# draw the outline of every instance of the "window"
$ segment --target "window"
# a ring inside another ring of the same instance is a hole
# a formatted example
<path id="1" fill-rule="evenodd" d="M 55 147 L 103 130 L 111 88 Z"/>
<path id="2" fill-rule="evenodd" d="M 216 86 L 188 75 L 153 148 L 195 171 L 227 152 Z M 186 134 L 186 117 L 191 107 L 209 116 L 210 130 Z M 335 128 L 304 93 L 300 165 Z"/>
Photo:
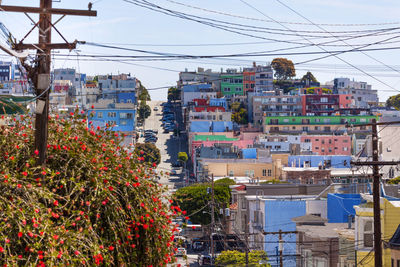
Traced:
<path id="1" fill-rule="evenodd" d="M 108 112 L 108 117 L 113 118 L 117 117 L 116 116 L 116 112 Z"/>
<path id="2" fill-rule="evenodd" d="M 373 229 L 372 224 L 373 224 L 372 220 L 369 220 L 365 222 L 363 229 L 363 239 L 364 247 L 373 247 Z"/>
<path id="3" fill-rule="evenodd" d="M 232 177 L 234 176 L 234 171 L 232 170 L 229 171 L 229 176 Z"/>
<path id="4" fill-rule="evenodd" d="M 107 125 L 109 126 L 113 126 L 116 125 L 116 121 L 107 121 Z"/>
<path id="5" fill-rule="evenodd" d="M 320 122 L 320 119 L 316 118 L 318 119 L 315 119 L 315 122 Z"/>
<path id="6" fill-rule="evenodd" d="M 127 125 L 127 121 L 125 120 L 121 120 L 120 123 L 121 126 L 123 126 Z"/>
<path id="7" fill-rule="evenodd" d="M 242 197 L 241 200 L 241 209 L 246 209 L 246 201 L 245 197 Z"/>
<path id="8" fill-rule="evenodd" d="M 97 112 L 97 118 L 103 118 L 103 112 Z"/>
<path id="9" fill-rule="evenodd" d="M 123 119 L 132 119 L 133 115 L 132 117 L 132 113 L 120 113 L 120 118 Z"/>
<path id="10" fill-rule="evenodd" d="M 304 142 L 306 143 L 310 143 L 311 141 L 311 139 L 305 139 Z"/>
<path id="11" fill-rule="evenodd" d="M 242 91 L 243 90 L 239 87 L 237 87 L 236 90 L 238 92 Z"/>
<path id="12" fill-rule="evenodd" d="M 343 151 L 348 151 L 348 147 L 343 147 Z"/>
<path id="13" fill-rule="evenodd" d="M 264 169 L 262 171 L 262 176 L 267 176 L 267 171 L 268 170 Z"/>
<path id="14" fill-rule="evenodd" d="M 268 169 L 268 175 L 266 176 L 272 176 L 272 170 L 270 169 Z"/>

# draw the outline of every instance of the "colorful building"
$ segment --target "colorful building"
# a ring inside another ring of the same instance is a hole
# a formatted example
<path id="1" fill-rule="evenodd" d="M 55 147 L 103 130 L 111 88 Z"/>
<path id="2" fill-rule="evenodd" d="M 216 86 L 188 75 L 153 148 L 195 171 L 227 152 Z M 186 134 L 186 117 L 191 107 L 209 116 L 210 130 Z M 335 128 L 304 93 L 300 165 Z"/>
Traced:
<path id="1" fill-rule="evenodd" d="M 317 94 L 307 94 L 301 96 L 302 100 L 302 116 L 327 116 L 332 115 L 342 108 L 350 108 L 352 102 L 351 95 L 326 94 L 322 94 L 322 92 Z"/>
<path id="2" fill-rule="evenodd" d="M 319 155 L 351 155 L 351 148 L 352 144 L 351 141 L 351 137 L 347 135 L 304 135 L 300 137 L 302 143 L 311 143 L 312 148 L 311 149 L 312 153 Z"/>
<path id="3" fill-rule="evenodd" d="M 228 97 L 228 98 L 235 95 L 244 95 L 243 88 L 243 74 L 239 73 L 231 73 L 227 74 L 222 74 L 221 77 L 221 91 L 222 95 Z"/>
<path id="4" fill-rule="evenodd" d="M 355 244 L 357 256 L 357 266 L 367 267 L 374 267 L 374 262 L 373 237 L 374 233 L 373 218 L 373 202 L 372 195 L 361 195 L 368 202 L 354 207 L 356 212 L 355 223 Z M 388 241 L 395 233 L 400 223 L 400 200 L 390 200 L 386 198 L 381 198 L 380 202 L 381 214 L 381 220 L 382 240 Z M 397 266 L 395 265 L 391 265 L 391 250 L 388 246 L 382 245 L 382 260 L 383 266 Z"/>
<path id="5" fill-rule="evenodd" d="M 243 86 L 244 94 L 247 95 L 247 92 L 254 92 L 255 84 L 255 69 L 253 68 L 244 68 L 243 71 Z"/>
<path id="6" fill-rule="evenodd" d="M 277 116 L 273 117 L 265 117 L 264 122 L 264 133 L 274 133 L 299 134 L 305 132 L 309 134 L 334 134 L 338 135 L 346 132 L 357 133 L 370 133 L 371 129 L 371 126 L 365 126 L 350 128 L 345 127 L 348 125 L 356 125 L 368 123 L 373 119 L 377 119 L 377 116 Z"/>

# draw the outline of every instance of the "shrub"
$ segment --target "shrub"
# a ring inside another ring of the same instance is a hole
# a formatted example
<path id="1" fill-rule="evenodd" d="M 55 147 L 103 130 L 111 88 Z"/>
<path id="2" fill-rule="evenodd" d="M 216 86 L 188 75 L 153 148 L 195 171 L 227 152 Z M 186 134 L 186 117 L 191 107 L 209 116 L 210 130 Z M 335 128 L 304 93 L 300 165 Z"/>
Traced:
<path id="1" fill-rule="evenodd" d="M 163 199 L 164 187 L 150 179 L 154 172 L 150 166 L 143 162 L 143 156 L 129 153 L 120 146 L 121 138 L 115 133 L 88 128 L 86 120 L 77 113 L 66 119 L 55 117 L 49 118 L 48 148 L 46 165 L 42 167 L 35 167 L 38 152 L 33 149 L 33 133 L 31 119 L 23 117 L 14 120 L 14 125 L 0 127 L 0 225 L 0 264 L 15 266 L 47 265 L 54 266 L 98 265 L 133 266 L 164 265 L 174 260 L 173 233 L 176 229 L 170 224 L 173 215 L 181 213 L 179 207 L 171 206 Z"/>

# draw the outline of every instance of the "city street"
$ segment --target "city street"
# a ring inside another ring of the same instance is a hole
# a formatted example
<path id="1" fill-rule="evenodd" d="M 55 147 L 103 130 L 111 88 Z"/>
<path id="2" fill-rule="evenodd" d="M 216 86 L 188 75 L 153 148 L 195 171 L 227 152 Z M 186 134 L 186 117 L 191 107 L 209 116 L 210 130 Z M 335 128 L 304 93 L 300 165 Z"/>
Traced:
<path id="1" fill-rule="evenodd" d="M 148 101 L 147 103 L 152 109 L 151 115 L 147 118 L 143 127 L 144 130 L 158 130 L 156 146 L 159 148 L 161 156 L 161 161 L 158 167 L 158 172 L 168 172 L 175 171 L 176 174 L 161 176 L 160 183 L 168 185 L 169 189 L 169 193 L 171 193 L 178 188 L 183 186 L 184 184 L 182 168 L 173 168 L 171 164 L 177 161 L 178 152 L 183 151 L 187 151 L 187 141 L 185 136 L 179 138 L 174 136 L 173 132 L 165 133 L 163 127 L 161 126 L 162 110 L 161 101 Z M 197 266 L 197 254 L 188 254 L 186 260 L 182 257 L 178 257 L 178 262 L 172 266 L 177 266 L 179 263 L 182 266 Z M 181 120 L 181 115 L 177 114 L 178 124 Z M 138 141 L 143 144 L 144 138 L 140 137 Z M 154 107 L 158 107 L 158 111 L 154 111 Z M 179 110 L 174 113 L 180 112 Z"/>

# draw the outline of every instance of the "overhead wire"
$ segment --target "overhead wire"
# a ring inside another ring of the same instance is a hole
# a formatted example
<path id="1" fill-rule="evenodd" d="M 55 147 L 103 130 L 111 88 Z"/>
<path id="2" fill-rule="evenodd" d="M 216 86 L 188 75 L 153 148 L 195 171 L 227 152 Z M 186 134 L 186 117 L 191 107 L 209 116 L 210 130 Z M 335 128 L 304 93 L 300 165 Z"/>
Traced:
<path id="1" fill-rule="evenodd" d="M 329 53 L 333 56 L 344 63 L 363 73 L 371 78 L 388 87 L 394 90 L 399 91 L 400 91 L 400 90 L 393 87 L 387 83 L 381 80 L 354 65 L 346 60 L 345 60 L 334 53 Z M 255 10 L 266 17 L 272 20 L 274 20 L 273 19 L 260 10 L 251 5 L 247 2 L 243 0 L 239 0 L 243 3 L 249 7 Z M 328 53 L 330 52 L 325 49 L 325 48 L 318 45 L 315 45 L 318 47 L 322 50 Z M 312 44 L 314 44 L 312 41 L 305 37 L 301 37 Z M 283 27 L 290 29 L 290 28 L 285 25 L 281 24 L 279 24 Z M 281 2 L 280 0 L 276 0 L 276 1 Z M 294 12 L 297 14 L 297 13 L 295 10 Z M 278 22 L 277 22 L 278 24 L 280 23 Z"/>

